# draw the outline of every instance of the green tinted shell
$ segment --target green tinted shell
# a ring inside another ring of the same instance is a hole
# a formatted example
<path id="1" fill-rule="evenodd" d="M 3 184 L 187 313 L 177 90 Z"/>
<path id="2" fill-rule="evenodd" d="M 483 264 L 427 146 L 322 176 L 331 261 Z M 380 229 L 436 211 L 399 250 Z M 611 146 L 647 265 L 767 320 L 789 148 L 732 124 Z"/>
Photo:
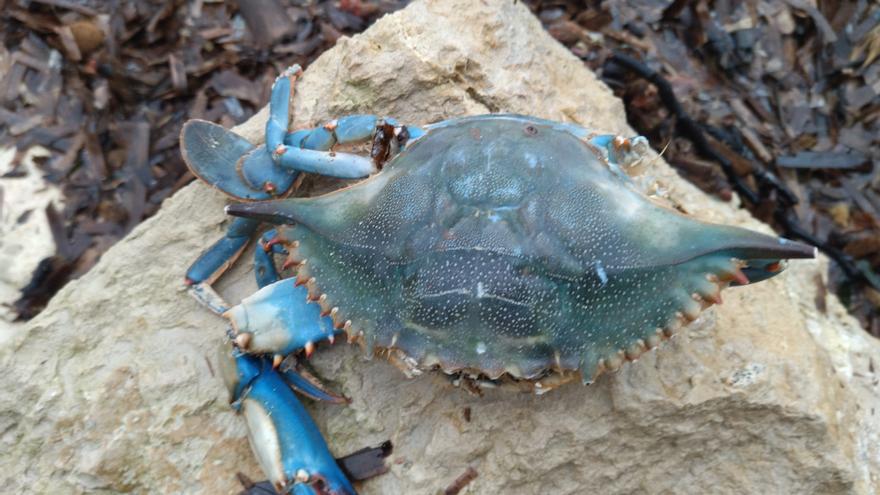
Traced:
<path id="1" fill-rule="evenodd" d="M 579 370 L 586 381 L 655 345 L 675 327 L 692 319 L 730 283 L 740 284 L 768 277 L 779 270 L 781 258 L 812 257 L 812 247 L 734 227 L 707 224 L 686 217 L 643 196 L 624 176 L 609 167 L 606 154 L 559 125 L 529 117 L 493 115 L 454 120 L 433 128 L 387 164 L 380 173 L 356 185 L 318 197 L 234 205 L 229 212 L 287 225 L 280 233 L 291 242 L 291 261 L 299 263 L 299 277 L 340 326 L 374 350 L 387 349 L 414 370 L 439 366 L 448 372 L 464 370 L 493 378 L 507 375 L 534 380 L 553 372 Z"/>

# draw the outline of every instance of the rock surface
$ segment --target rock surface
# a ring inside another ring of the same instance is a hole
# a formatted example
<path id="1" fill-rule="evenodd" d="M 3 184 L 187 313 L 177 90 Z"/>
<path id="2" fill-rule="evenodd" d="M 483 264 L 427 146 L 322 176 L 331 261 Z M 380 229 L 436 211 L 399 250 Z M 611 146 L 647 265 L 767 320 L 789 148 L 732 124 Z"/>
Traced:
<path id="1" fill-rule="evenodd" d="M 725 291 L 725 305 L 707 311 L 685 334 L 588 388 L 572 383 L 542 397 L 490 390 L 481 399 L 451 387 L 443 377 L 430 374 L 410 380 L 382 360 L 365 361 L 356 349 L 341 345 L 319 351 L 314 365 L 335 389 L 353 398 L 351 406 L 311 406 L 334 452 L 342 454 L 391 438 L 395 445 L 390 473 L 361 485 L 361 493 L 439 493 L 470 466 L 479 476 L 461 493 L 870 493 L 880 489 L 880 400 L 877 386 L 880 345 L 866 336 L 834 297 L 819 289 L 827 260 L 795 262 L 785 274 L 755 286 Z M 224 197 L 196 183 L 169 199 L 159 213 L 110 250 L 90 273 L 64 288 L 45 311 L 0 349 L 0 486 L 13 493 L 235 493 L 237 470 L 261 479 L 245 438 L 244 424 L 227 407 L 214 356 L 226 325 L 187 297 L 181 283 L 185 267 L 222 232 Z M 550 38 L 522 4 L 505 0 L 420 1 L 379 21 L 365 34 L 341 41 L 308 69 L 295 97 L 296 125 L 313 124 L 344 113 L 365 112 L 393 115 L 405 122 L 424 123 L 452 116 L 499 111 L 526 113 L 630 135 L 621 103 L 574 57 Z M 767 230 L 747 214 L 704 196 L 658 161 L 654 173 L 673 188 L 673 199 L 701 218 Z M 226 277 L 219 290 L 233 302 L 254 288 L 245 261 Z M 239 130 L 258 141 L 265 111 Z"/>

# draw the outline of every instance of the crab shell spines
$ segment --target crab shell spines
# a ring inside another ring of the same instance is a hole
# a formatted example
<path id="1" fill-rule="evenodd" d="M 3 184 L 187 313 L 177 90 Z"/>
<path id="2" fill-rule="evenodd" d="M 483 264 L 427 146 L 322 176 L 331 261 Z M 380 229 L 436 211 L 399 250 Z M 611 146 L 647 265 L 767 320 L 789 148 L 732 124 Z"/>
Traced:
<path id="1" fill-rule="evenodd" d="M 583 139 L 553 123 L 527 117 L 490 115 L 456 120 L 432 129 L 387 164 L 382 172 L 358 184 L 322 196 L 232 205 L 229 213 L 284 224 L 283 237 L 297 241 L 296 260 L 307 260 L 308 276 L 327 307 L 336 307 L 369 349 L 391 347 L 420 369 L 435 364 L 447 371 L 474 370 L 492 379 L 507 374 L 520 378 L 539 378 L 548 371 L 580 370 L 586 381 L 637 356 L 676 327 L 693 319 L 706 306 L 720 299 L 717 292 L 731 283 L 743 283 L 750 260 L 761 260 L 758 272 L 782 258 L 812 257 L 813 248 L 739 228 L 702 223 L 651 202 L 609 167 L 605 156 Z"/>

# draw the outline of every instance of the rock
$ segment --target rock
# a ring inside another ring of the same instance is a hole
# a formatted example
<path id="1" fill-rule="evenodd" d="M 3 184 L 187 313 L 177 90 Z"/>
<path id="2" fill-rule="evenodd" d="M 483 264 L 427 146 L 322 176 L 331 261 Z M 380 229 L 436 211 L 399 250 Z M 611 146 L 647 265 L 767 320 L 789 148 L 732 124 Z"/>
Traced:
<path id="1" fill-rule="evenodd" d="M 361 493 L 439 493 L 471 466 L 479 474 L 461 493 L 869 493 L 880 488 L 877 374 L 880 346 L 863 332 L 835 298 L 821 289 L 827 261 L 794 262 L 786 273 L 770 281 L 725 292 L 725 305 L 707 311 L 684 335 L 589 387 L 571 384 L 542 396 L 488 390 L 482 398 L 470 396 L 433 373 L 409 380 L 382 359 L 364 360 L 358 350 L 342 345 L 322 349 L 312 361 L 330 386 L 354 399 L 350 406 L 310 406 L 333 451 L 340 455 L 390 438 L 395 444 L 390 473 L 361 485 Z M 0 350 L 0 478 L 8 492 L 99 493 L 235 493 L 237 471 L 261 479 L 245 438 L 244 424 L 228 408 L 214 356 L 226 325 L 186 296 L 181 284 L 185 267 L 222 232 L 224 197 L 196 183 L 170 198 L 159 212 L 106 253 L 91 272 L 64 288 L 45 311 Z M 338 115 L 361 112 L 395 115 L 405 122 L 424 123 L 451 116 L 498 111 L 521 112 L 630 135 L 622 105 L 577 59 L 550 38 L 523 4 L 507 0 L 420 1 L 379 21 L 363 35 L 341 41 L 311 66 L 296 91 L 296 125 L 315 124 Z M 745 213 L 703 195 L 658 160 L 653 174 L 672 187 L 672 198 L 701 218 L 768 230 Z M 254 288 L 246 261 L 225 277 L 219 291 L 234 301 Z M 265 111 L 239 130 L 258 141 Z"/>

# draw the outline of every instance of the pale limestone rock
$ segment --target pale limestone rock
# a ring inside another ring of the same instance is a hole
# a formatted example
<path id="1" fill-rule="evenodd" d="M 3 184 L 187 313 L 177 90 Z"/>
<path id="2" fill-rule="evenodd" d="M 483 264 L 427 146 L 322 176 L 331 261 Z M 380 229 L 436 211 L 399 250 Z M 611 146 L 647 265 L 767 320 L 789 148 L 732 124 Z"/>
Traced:
<path id="1" fill-rule="evenodd" d="M 352 405 L 311 407 L 334 452 L 342 454 L 391 438 L 395 445 L 390 473 L 361 485 L 361 493 L 438 493 L 471 465 L 480 474 L 462 493 L 873 493 L 880 485 L 878 374 L 880 345 L 862 332 L 833 296 L 826 297 L 827 312 L 816 311 L 817 285 L 827 261 L 793 263 L 788 272 L 768 282 L 725 292 L 725 305 L 706 312 L 686 334 L 587 388 L 575 383 L 539 397 L 491 390 L 481 398 L 470 396 L 433 373 L 409 380 L 383 360 L 365 361 L 356 349 L 340 345 L 319 352 L 314 365 L 331 386 L 353 398 Z M 226 325 L 187 297 L 181 285 L 183 271 L 199 252 L 222 234 L 224 198 L 202 185 L 192 185 L 168 200 L 159 213 L 106 253 L 92 272 L 63 288 L 46 311 L 0 352 L 0 482 L 10 492 L 70 493 L 233 493 L 236 470 L 261 477 L 247 446 L 242 422 L 229 411 L 213 357 Z M 420 1 L 377 22 L 367 33 L 341 41 L 308 69 L 295 97 L 296 125 L 314 124 L 345 113 L 368 112 L 398 116 L 403 122 L 424 123 L 452 116 L 499 110 L 526 113 L 629 134 L 621 104 L 581 63 L 550 38 L 522 4 L 508 0 Z M 672 198 L 702 218 L 768 230 L 745 213 L 706 197 L 658 162 L 653 173 L 673 187 Z M 237 300 L 255 286 L 245 261 L 219 287 L 229 300 Z M 240 130 L 258 141 L 265 111 Z M 472 409 L 470 423 L 462 415 L 465 407 Z"/>

